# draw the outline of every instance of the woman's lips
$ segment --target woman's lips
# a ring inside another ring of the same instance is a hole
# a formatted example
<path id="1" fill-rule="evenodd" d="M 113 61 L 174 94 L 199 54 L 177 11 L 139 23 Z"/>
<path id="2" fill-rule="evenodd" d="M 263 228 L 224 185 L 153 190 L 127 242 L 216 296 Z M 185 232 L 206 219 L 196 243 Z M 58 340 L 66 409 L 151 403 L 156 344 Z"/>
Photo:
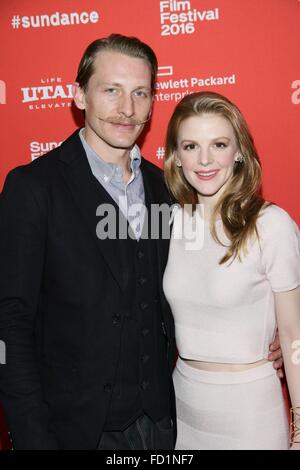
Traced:
<path id="1" fill-rule="evenodd" d="M 198 178 L 202 180 L 207 181 L 211 180 L 218 174 L 219 170 L 212 170 L 210 171 L 197 171 L 195 172 Z"/>

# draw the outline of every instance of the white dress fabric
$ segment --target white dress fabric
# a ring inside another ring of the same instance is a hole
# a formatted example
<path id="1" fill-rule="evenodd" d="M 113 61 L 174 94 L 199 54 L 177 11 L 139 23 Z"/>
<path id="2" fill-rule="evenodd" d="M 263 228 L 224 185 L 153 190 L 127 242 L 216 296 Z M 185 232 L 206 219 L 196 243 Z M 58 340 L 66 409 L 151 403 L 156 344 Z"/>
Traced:
<path id="1" fill-rule="evenodd" d="M 286 410 L 282 393 L 281 384 L 272 363 L 267 363 L 263 365 L 240 372 L 211 372 L 199 370 L 188 365 L 179 358 L 173 375 L 176 397 L 177 421 L 177 435 L 176 450 L 287 450 L 289 446 L 289 430 Z"/>
<path id="2" fill-rule="evenodd" d="M 163 280 L 165 294 L 174 315 L 177 347 L 180 357 L 191 360 L 233 364 L 247 364 L 266 359 L 276 330 L 276 320 L 274 300 L 274 292 L 290 291 L 300 285 L 299 228 L 283 209 L 273 205 L 263 209 L 257 223 L 259 239 L 254 238 L 248 243 L 247 252 L 241 259 L 218 265 L 228 248 L 217 243 L 211 236 L 208 223 L 202 219 L 189 216 L 180 208 L 175 215 L 169 257 Z M 185 364 L 179 357 L 174 374 L 174 381 L 177 405 L 178 429 L 176 449 L 288 449 L 288 423 L 280 382 L 270 362 L 245 371 L 228 373 L 202 371 Z M 222 242 L 228 246 L 229 242 L 219 220 L 217 224 L 217 232 Z M 197 240 L 193 244 L 191 233 L 197 231 Z"/>

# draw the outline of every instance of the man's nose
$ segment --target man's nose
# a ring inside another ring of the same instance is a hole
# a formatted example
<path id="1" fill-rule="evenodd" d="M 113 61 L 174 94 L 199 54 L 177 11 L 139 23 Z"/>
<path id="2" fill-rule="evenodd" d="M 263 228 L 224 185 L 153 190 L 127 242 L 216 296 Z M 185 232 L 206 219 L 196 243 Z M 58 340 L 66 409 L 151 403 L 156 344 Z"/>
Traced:
<path id="1" fill-rule="evenodd" d="M 125 93 L 120 96 L 118 104 L 118 111 L 119 113 L 125 115 L 123 116 L 129 117 L 133 116 L 134 112 L 134 103 L 131 95 L 125 94 Z"/>

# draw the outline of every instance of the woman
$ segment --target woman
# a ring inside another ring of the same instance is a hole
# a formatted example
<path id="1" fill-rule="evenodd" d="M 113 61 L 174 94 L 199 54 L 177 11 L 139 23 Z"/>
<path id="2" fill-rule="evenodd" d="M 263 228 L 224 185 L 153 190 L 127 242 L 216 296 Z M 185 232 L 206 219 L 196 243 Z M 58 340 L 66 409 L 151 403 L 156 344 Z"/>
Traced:
<path id="1" fill-rule="evenodd" d="M 177 449 L 289 449 L 289 428 L 280 381 L 271 363 L 267 361 L 268 347 L 278 326 L 287 379 L 295 420 L 300 410 L 300 365 L 294 350 L 300 337 L 300 276 L 299 231 L 297 225 L 284 210 L 265 201 L 260 194 L 261 168 L 254 144 L 246 123 L 238 108 L 227 99 L 217 93 L 203 92 L 187 96 L 176 107 L 168 127 L 166 150 L 165 175 L 168 186 L 180 205 L 180 209 L 175 212 L 169 257 L 164 277 L 164 290 L 174 315 L 179 356 L 174 374 L 178 422 Z M 197 244 L 191 244 L 192 227 L 196 227 Z M 291 447 L 298 450 L 300 445 L 295 440 Z M 184 221 L 187 228 L 178 235 Z"/>

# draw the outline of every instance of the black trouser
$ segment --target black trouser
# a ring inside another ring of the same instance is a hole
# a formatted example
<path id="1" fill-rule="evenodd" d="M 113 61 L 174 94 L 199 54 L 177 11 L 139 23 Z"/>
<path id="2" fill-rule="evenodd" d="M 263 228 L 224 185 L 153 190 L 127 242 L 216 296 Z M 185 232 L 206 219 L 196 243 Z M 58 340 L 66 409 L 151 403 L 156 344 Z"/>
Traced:
<path id="1" fill-rule="evenodd" d="M 174 447 L 173 435 L 174 431 L 172 420 L 170 417 L 166 417 L 155 423 L 146 415 L 142 415 L 136 421 L 123 431 L 104 431 L 98 446 L 98 450 L 172 450 Z"/>

